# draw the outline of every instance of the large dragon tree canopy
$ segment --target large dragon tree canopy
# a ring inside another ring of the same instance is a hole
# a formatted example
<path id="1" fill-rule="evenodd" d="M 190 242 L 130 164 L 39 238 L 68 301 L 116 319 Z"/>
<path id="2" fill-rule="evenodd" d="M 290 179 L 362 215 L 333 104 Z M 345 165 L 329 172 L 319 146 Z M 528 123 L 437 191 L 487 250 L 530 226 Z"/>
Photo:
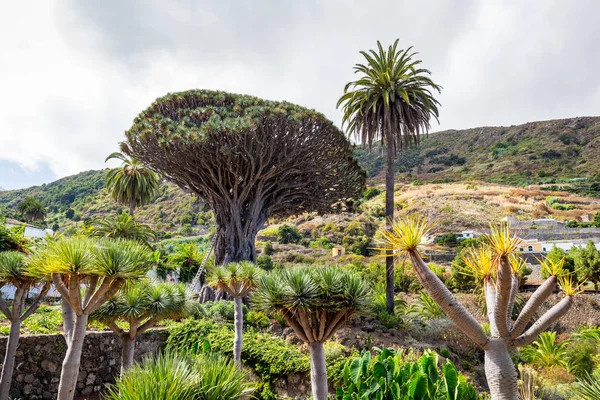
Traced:
<path id="1" fill-rule="evenodd" d="M 254 236 L 269 216 L 285 217 L 308 211 L 328 213 L 342 210 L 347 200 L 360 195 L 365 183 L 365 174 L 353 157 L 350 143 L 338 128 L 322 114 L 291 103 L 269 101 L 250 96 L 205 90 L 193 90 L 165 95 L 158 99 L 135 119 L 133 126 L 126 132 L 127 140 L 124 151 L 144 162 L 181 186 L 188 188 L 208 203 L 213 210 L 218 228 L 216 254 L 216 262 L 255 259 Z"/>

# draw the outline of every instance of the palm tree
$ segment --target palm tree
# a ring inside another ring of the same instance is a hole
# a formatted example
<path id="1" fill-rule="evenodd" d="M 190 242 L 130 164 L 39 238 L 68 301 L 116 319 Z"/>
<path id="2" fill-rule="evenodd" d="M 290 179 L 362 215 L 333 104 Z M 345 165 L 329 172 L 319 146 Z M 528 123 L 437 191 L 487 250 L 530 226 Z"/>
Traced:
<path id="1" fill-rule="evenodd" d="M 211 275 L 209 279 L 209 285 L 219 290 L 223 290 L 227 294 L 232 297 L 235 305 L 234 310 L 234 321 L 235 331 L 233 347 L 233 353 L 235 364 L 241 367 L 242 338 L 243 322 L 243 306 L 242 299 L 250 294 L 255 288 L 258 279 L 261 274 L 262 270 L 250 262 L 243 261 L 238 263 L 231 263 L 227 265 L 216 268 Z"/>
<path id="2" fill-rule="evenodd" d="M 90 317 L 105 324 L 120 337 L 122 342 L 121 375 L 133 364 L 136 340 L 138 337 L 164 319 L 176 319 L 188 315 L 192 306 L 188 299 L 184 285 L 172 283 L 161 283 L 145 281 L 141 281 L 127 284 L 124 289 L 110 299 L 96 310 Z M 127 329 L 123 329 L 116 324 L 119 320 L 127 324 Z"/>
<path id="3" fill-rule="evenodd" d="M 19 340 L 21 323 L 24 320 L 37 310 L 50 287 L 50 283 L 30 274 L 27 265 L 28 258 L 22 253 L 14 251 L 0 252 L 0 287 L 7 285 L 12 285 L 15 289 L 11 309 L 5 302 L 1 295 L 0 298 L 0 310 L 11 323 L 10 331 L 7 344 L 0 382 L 0 399 L 7 399 L 9 394 L 14 366 L 15 356 Z M 35 287 L 40 287 L 40 292 L 27 308 L 24 302 L 27 300 L 30 290 Z"/>
<path id="4" fill-rule="evenodd" d="M 137 242 L 110 239 L 94 240 L 83 238 L 62 238 L 52 242 L 44 249 L 33 256 L 30 265 L 32 273 L 51 276 L 54 286 L 61 296 L 63 316 L 63 328 L 67 346 L 67 352 L 63 361 L 58 392 L 58 400 L 73 400 L 79 369 L 81 354 L 89 316 L 119 291 L 126 280 L 142 278 L 151 265 L 151 254 L 145 246 Z"/>
<path id="5" fill-rule="evenodd" d="M 19 212 L 27 222 L 38 221 L 42 221 L 46 216 L 46 210 L 42 202 L 38 199 L 34 197 L 28 196 L 18 204 L 17 209 Z"/>
<path id="6" fill-rule="evenodd" d="M 534 292 L 520 312 L 516 321 L 512 323 L 511 316 L 518 290 L 518 263 L 511 261 L 521 244 L 521 240 L 510 231 L 507 225 L 491 228 L 491 233 L 485 237 L 489 250 L 481 250 L 481 255 L 475 253 L 475 260 L 467 258 L 467 267 L 471 266 L 475 274 L 483 284 L 490 327 L 490 336 L 486 335 L 480 324 L 456 299 L 452 293 L 424 262 L 418 249 L 420 245 L 425 244 L 431 227 L 425 218 L 415 214 L 397 220 L 392 225 L 392 231 L 382 231 L 383 243 L 381 251 L 394 251 L 396 256 L 402 254 L 410 259 L 418 279 L 451 320 L 474 342 L 485 351 L 485 372 L 492 400 L 516 400 L 518 395 L 517 376 L 515 367 L 510 355 L 514 349 L 532 343 L 541 333 L 558 320 L 569 310 L 573 303 L 573 298 L 579 291 L 579 287 L 573 283 L 571 275 L 563 273 L 562 262 L 545 261 L 542 267 L 549 278 Z M 536 313 L 558 285 L 566 296 L 547 311 L 533 324 L 529 325 Z"/>
<path id="7" fill-rule="evenodd" d="M 327 340 L 355 314 L 367 310 L 370 304 L 370 291 L 368 283 L 352 272 L 335 267 L 301 267 L 290 270 L 276 270 L 259 278 L 251 303 L 258 309 L 265 312 L 279 312 L 301 340 L 308 344 L 310 350 L 312 395 L 314 400 L 326 400 L 328 396 L 327 374 L 323 344 Z"/>
<path id="8" fill-rule="evenodd" d="M 116 216 L 107 216 L 93 223 L 90 233 L 91 236 L 102 238 L 123 239 L 133 240 L 147 244 L 156 238 L 156 234 L 149 225 L 136 222 L 132 216 L 127 214 L 121 214 Z"/>
<path id="9" fill-rule="evenodd" d="M 145 358 L 141 364 L 134 366 L 125 372 L 108 390 L 104 398 L 108 400 L 129 400 L 133 399 L 156 400 L 188 400 L 192 399 L 213 400 L 239 400 L 248 398 L 253 390 L 247 381 L 245 373 L 238 368 L 232 361 L 215 354 L 205 353 L 195 357 L 186 357 L 176 353 L 168 353 L 155 355 Z"/>
<path id="10" fill-rule="evenodd" d="M 413 47 L 403 50 L 397 49 L 398 39 L 386 52 L 378 40 L 378 51 L 361 52 L 368 63 L 358 64 L 353 69 L 361 76 L 355 81 L 349 82 L 344 89 L 344 95 L 338 100 L 337 107 L 343 106 L 343 123 L 350 134 L 354 134 L 365 145 L 372 146 L 373 142 L 380 140 L 382 145 L 386 147 L 386 227 L 390 229 L 394 213 L 394 163 L 395 153 L 420 142 L 420 135 L 430 130 L 430 121 L 432 117 L 438 120 L 438 109 L 439 103 L 433 96 L 432 91 L 441 92 L 441 86 L 437 85 L 428 77 L 430 70 L 418 68 L 421 61 L 413 58 L 417 53 L 411 52 Z M 386 299 L 388 312 L 394 314 L 394 279 L 393 258 L 386 258 Z"/>
<path id="11" fill-rule="evenodd" d="M 105 162 L 112 159 L 117 159 L 122 161 L 122 166 L 107 171 L 107 189 L 115 201 L 129 206 L 131 216 L 134 216 L 134 211 L 137 206 L 143 206 L 150 203 L 154 199 L 158 193 L 159 187 L 159 179 L 156 173 L 148 168 L 136 159 L 125 155 L 119 152 L 114 152 L 107 157 Z"/>

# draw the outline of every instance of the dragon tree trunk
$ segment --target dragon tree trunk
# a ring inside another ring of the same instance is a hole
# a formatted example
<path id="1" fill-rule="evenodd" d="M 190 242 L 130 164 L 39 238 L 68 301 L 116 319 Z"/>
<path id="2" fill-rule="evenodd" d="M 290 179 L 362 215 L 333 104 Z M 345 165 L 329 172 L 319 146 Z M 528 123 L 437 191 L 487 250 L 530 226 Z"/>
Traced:
<path id="1" fill-rule="evenodd" d="M 310 348 L 311 380 L 312 396 L 314 400 L 328 400 L 328 390 L 327 373 L 325 357 L 323 346 L 323 343 L 319 342 L 314 342 L 310 344 Z"/>

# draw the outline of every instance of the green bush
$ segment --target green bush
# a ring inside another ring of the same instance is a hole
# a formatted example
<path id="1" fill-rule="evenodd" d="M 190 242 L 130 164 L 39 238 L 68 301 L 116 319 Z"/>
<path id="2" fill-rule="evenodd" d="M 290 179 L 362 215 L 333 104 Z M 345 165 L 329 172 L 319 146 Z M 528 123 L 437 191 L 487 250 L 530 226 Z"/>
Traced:
<path id="1" fill-rule="evenodd" d="M 270 319 L 263 312 L 259 312 L 250 310 L 246 315 L 245 313 L 247 324 L 255 327 L 264 329 L 269 327 L 270 323 Z"/>
<path id="2" fill-rule="evenodd" d="M 367 189 L 366 189 L 363 195 L 363 196 L 365 200 L 369 200 L 381 194 L 381 192 L 379 189 L 372 187 Z"/>
<path id="3" fill-rule="evenodd" d="M 329 238 L 325 237 L 320 237 L 322 238 L 317 239 L 314 241 L 310 242 L 309 246 L 310 248 L 319 249 L 332 249 L 334 245 L 331 242 Z"/>
<path id="4" fill-rule="evenodd" d="M 263 250 L 264 255 L 271 256 L 274 252 L 274 248 L 271 242 L 270 241 L 266 241 Z"/>
<path id="5" fill-rule="evenodd" d="M 449 360 L 440 367 L 438 354 L 428 351 L 416 361 L 410 362 L 403 359 L 403 353 L 383 347 L 376 356 L 372 357 L 368 351 L 363 351 L 362 355 L 347 363 L 344 369 L 342 386 L 336 389 L 336 396 L 337 400 L 352 399 L 384 399 L 397 400 L 438 399 L 461 400 L 477 400 L 477 394 L 474 388 Z"/>
<path id="6" fill-rule="evenodd" d="M 273 263 L 272 258 L 268 255 L 265 254 L 257 257 L 256 262 L 257 266 L 266 271 L 270 271 L 273 267 Z"/>
<path id="7" fill-rule="evenodd" d="M 286 224 L 282 224 L 279 228 L 277 232 L 277 241 L 282 244 L 291 244 L 289 243 L 295 244 L 299 242 L 302 238 L 296 226 Z"/>
<path id="8" fill-rule="evenodd" d="M 231 360 L 219 355 L 204 353 L 194 357 L 188 357 L 172 353 L 166 353 L 148 357 L 140 364 L 135 365 L 124 373 L 114 385 L 110 386 L 104 400 L 165 400 L 188 400 L 192 399 L 215 400 L 238 400 L 251 394 L 252 390 L 243 371 L 239 369 Z"/>
<path id="9" fill-rule="evenodd" d="M 247 328 L 243 333 L 242 361 L 245 366 L 253 370 L 259 377 L 263 385 L 259 394 L 262 399 L 274 399 L 272 390 L 274 384 L 279 378 L 294 374 L 306 374 L 310 369 L 310 362 L 308 356 L 300 352 L 297 346 L 289 345 L 281 338 L 274 337 L 268 333 L 261 333 L 252 328 Z M 166 343 L 166 348 L 171 351 L 180 351 L 193 348 L 207 340 L 215 352 L 224 355 L 231 356 L 233 351 L 232 346 L 234 334 L 232 325 L 219 325 L 207 320 L 189 320 L 182 324 L 171 328 L 169 337 Z"/>
<path id="10" fill-rule="evenodd" d="M 206 318 L 218 320 L 223 321 L 234 321 L 234 301 L 221 300 L 217 301 L 209 302 L 199 305 L 197 315 L 200 318 Z M 243 313 L 245 318 L 247 317 L 248 311 L 247 307 L 243 304 Z"/>

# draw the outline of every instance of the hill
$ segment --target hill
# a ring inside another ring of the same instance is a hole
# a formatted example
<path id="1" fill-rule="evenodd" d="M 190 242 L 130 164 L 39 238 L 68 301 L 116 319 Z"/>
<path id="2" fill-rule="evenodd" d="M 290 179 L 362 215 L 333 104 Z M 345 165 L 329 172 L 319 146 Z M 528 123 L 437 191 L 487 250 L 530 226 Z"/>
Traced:
<path id="1" fill-rule="evenodd" d="M 9 215 L 16 217 L 16 206 L 24 197 L 31 196 L 39 198 L 47 208 L 48 213 L 46 222 L 49 227 L 59 228 L 63 232 L 80 226 L 91 218 L 100 216 L 115 212 L 124 212 L 127 208 L 114 202 L 105 190 L 105 181 L 106 170 L 95 171 L 87 171 L 46 184 L 23 189 L 0 192 L 0 209 Z M 174 232 L 187 224 L 193 225 L 203 218 L 210 219 L 210 215 L 204 212 L 202 203 L 193 196 L 185 193 L 178 186 L 164 181 L 160 186 L 160 193 L 156 200 L 151 204 L 136 210 L 136 216 L 139 221 L 150 224 L 159 230 Z"/>
<path id="2" fill-rule="evenodd" d="M 401 152 L 396 163 L 398 187 L 396 194 L 396 205 L 405 211 L 419 210 L 428 213 L 443 223 L 448 230 L 476 228 L 507 215 L 514 215 L 523 219 L 546 216 L 552 216 L 558 219 L 584 219 L 600 209 L 598 202 L 589 197 L 600 197 L 600 116 L 536 122 L 510 127 L 488 127 L 438 132 L 423 138 L 421 147 Z M 47 224 L 64 232 L 72 231 L 92 218 L 114 212 L 123 212 L 126 208 L 115 203 L 104 190 L 106 170 L 83 172 L 51 183 L 24 189 L 0 192 L 0 210 L 17 218 L 16 205 L 27 196 L 38 197 L 48 208 Z M 171 183 L 163 182 L 157 199 L 151 204 L 136 211 L 138 219 L 161 231 L 186 235 L 205 232 L 212 218 L 202 202 Z M 375 147 L 370 151 L 358 147 L 354 153 L 369 174 L 371 186 L 382 184 L 384 174 L 384 160 L 379 147 Z M 383 194 L 365 202 L 362 213 L 370 218 L 381 219 L 383 212 Z M 547 206 L 545 202 L 547 196 L 557 197 L 569 210 L 558 210 Z M 327 216 L 331 221 L 336 222 L 336 216 Z"/>
<path id="3" fill-rule="evenodd" d="M 397 179 L 404 182 L 421 181 L 439 183 L 474 180 L 522 186 L 533 184 L 548 184 L 578 181 L 600 181 L 600 117 L 581 117 L 568 119 L 535 122 L 509 127 L 484 127 L 462 130 L 450 130 L 433 133 L 424 137 L 419 148 L 410 149 L 400 154 L 396 163 Z M 361 148 L 356 150 L 356 154 L 373 179 L 382 182 L 384 175 L 384 160 L 380 148 L 376 146 L 370 151 Z M 600 184 L 594 191 L 600 191 Z"/>

